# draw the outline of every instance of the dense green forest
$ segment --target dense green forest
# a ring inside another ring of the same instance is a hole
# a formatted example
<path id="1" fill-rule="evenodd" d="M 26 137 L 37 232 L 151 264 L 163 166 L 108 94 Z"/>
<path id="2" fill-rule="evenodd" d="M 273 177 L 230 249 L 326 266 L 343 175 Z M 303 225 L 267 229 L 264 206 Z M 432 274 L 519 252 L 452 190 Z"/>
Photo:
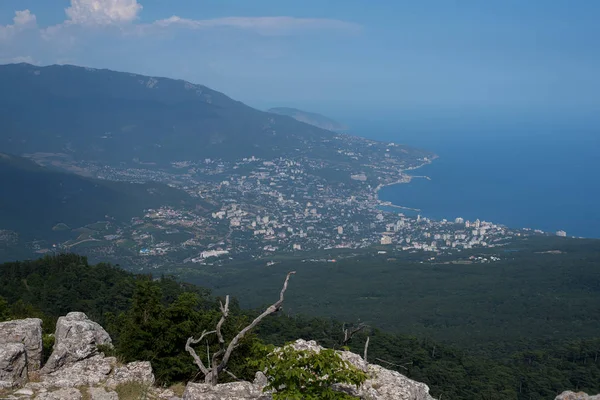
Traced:
<path id="1" fill-rule="evenodd" d="M 43 318 L 45 332 L 52 333 L 57 317 L 71 311 L 83 311 L 106 328 L 114 339 L 116 355 L 124 361 L 140 359 L 151 361 L 159 383 L 164 384 L 197 378 L 198 371 L 184 348 L 186 339 L 214 326 L 219 317 L 218 299 L 208 290 L 167 277 L 153 278 L 149 276 L 132 274 L 107 264 L 90 265 L 84 257 L 68 254 L 31 261 L 0 264 L 0 319 L 36 316 Z M 571 339 L 517 342 L 512 344 L 518 351 L 507 353 L 505 349 L 497 351 L 493 358 L 482 354 L 473 355 L 455 347 L 435 341 L 426 336 L 412 336 L 386 332 L 371 326 L 357 334 L 348 345 L 354 351 L 361 352 L 366 336 L 370 336 L 369 357 L 371 361 L 396 370 L 416 380 L 428 383 L 434 397 L 470 399 L 549 399 L 566 389 L 600 392 L 600 337 L 579 340 L 575 334 Z M 230 362 L 230 370 L 238 376 L 249 379 L 254 375 L 250 361 L 259 354 L 262 343 L 281 344 L 298 338 L 313 339 L 326 347 L 341 348 L 343 321 L 289 314 L 285 311 L 265 319 L 252 335 L 245 338 Z M 241 309 L 235 298 L 231 304 L 231 315 L 224 327 L 225 336 L 230 338 L 258 312 Z M 296 291 L 295 275 L 290 283 L 288 294 Z M 276 299 L 279 291 L 273 289 L 271 298 Z M 216 339 L 209 345 L 216 349 Z M 281 272 L 280 284 L 286 274 Z"/>
<path id="2" fill-rule="evenodd" d="M 376 254 L 373 249 L 332 251 L 309 255 L 313 259 L 337 259 L 337 262 L 309 262 L 306 258 L 274 257 L 275 265 L 267 265 L 263 259 L 200 267 L 176 266 L 160 271 L 214 290 L 217 295 L 235 294 L 244 308 L 259 307 L 269 302 L 270 294 L 276 291 L 284 271 L 297 270 L 294 290 L 289 293 L 286 304 L 293 313 L 334 318 L 344 321 L 362 321 L 390 332 L 401 332 L 457 345 L 470 351 L 494 356 L 520 350 L 522 341 L 532 339 L 550 341 L 597 337 L 600 326 L 600 241 L 539 236 L 515 239 L 503 247 L 457 251 L 449 255 L 440 255 L 424 252 L 391 251 L 382 245 L 385 254 Z M 471 259 L 495 256 L 499 261 L 480 263 Z"/>

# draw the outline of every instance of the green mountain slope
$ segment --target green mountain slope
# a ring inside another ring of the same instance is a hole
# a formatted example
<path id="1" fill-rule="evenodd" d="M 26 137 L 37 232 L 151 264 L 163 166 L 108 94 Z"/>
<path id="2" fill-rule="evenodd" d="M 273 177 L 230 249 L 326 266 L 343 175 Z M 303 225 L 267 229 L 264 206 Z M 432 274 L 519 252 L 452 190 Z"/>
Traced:
<path id="1" fill-rule="evenodd" d="M 27 159 L 0 153 L 0 181 L 2 185 L 2 196 L 0 196 L 0 229 L 18 231 L 24 238 L 48 238 L 58 233 L 53 227 L 60 223 L 75 228 L 101 220 L 127 220 L 142 213 L 144 209 L 167 204 L 179 204 L 190 200 L 189 196 L 183 192 L 158 183 L 136 184 L 90 179 L 78 175 L 61 172 L 41 167 Z"/>
<path id="2" fill-rule="evenodd" d="M 109 162 L 130 162 L 134 159 L 162 164 L 179 160 L 198 160 L 206 157 L 230 159 L 247 156 L 270 157 L 296 153 L 300 149 L 325 157 L 335 157 L 337 149 L 327 143 L 333 133 L 290 118 L 256 110 L 207 87 L 177 80 L 71 66 L 54 66 L 41 67 L 25 64 L 0 65 L 0 148 L 9 153 L 18 154 L 39 152 L 66 153 L 80 159 Z"/>
<path id="3" fill-rule="evenodd" d="M 308 112 L 293 108 L 280 107 L 268 109 L 268 112 L 281 115 L 289 116 L 299 121 L 324 129 L 332 131 L 342 131 L 347 129 L 347 127 L 340 123 L 327 117 L 317 113 Z"/>
<path id="4" fill-rule="evenodd" d="M 185 269 L 172 266 L 160 272 L 177 275 L 184 280 L 213 288 L 219 293 L 237 293 L 244 305 L 254 307 L 265 303 L 269 292 L 277 287 L 280 271 L 302 270 L 295 280 L 296 290 L 288 295 L 287 303 L 295 312 L 354 321 L 358 320 L 393 331 L 400 331 L 461 345 L 475 351 L 487 351 L 492 348 L 510 347 L 528 339 L 552 340 L 595 337 L 600 327 L 600 271 L 600 240 L 586 240 L 551 237 L 517 239 L 507 246 L 457 252 L 451 255 L 438 255 L 431 261 L 431 253 L 387 252 L 378 256 L 370 252 L 328 250 L 310 255 L 315 259 L 338 259 L 335 263 L 312 262 L 308 260 L 280 257 L 276 266 L 266 266 L 264 262 L 252 261 L 206 269 Z M 469 263 L 470 256 L 492 256 L 501 259 L 492 263 Z"/>

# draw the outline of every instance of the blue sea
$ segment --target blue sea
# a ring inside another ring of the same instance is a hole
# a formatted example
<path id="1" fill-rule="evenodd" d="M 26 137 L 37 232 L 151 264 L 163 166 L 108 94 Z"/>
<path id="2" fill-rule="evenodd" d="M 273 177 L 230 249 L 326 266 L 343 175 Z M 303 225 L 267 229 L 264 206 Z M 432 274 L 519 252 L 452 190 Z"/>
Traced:
<path id="1" fill-rule="evenodd" d="M 600 238 L 600 132 L 599 125 L 576 123 L 474 123 L 443 126 L 407 126 L 403 124 L 368 122 L 354 125 L 353 133 L 381 140 L 387 140 L 419 147 L 433 151 L 440 157 L 432 163 L 410 173 L 429 176 L 431 180 L 413 179 L 411 183 L 385 187 L 379 193 L 380 199 L 402 206 L 420 209 L 422 215 L 436 219 L 461 217 L 472 220 L 477 218 L 517 228 L 532 228 L 552 232 L 564 229 L 569 236 Z"/>

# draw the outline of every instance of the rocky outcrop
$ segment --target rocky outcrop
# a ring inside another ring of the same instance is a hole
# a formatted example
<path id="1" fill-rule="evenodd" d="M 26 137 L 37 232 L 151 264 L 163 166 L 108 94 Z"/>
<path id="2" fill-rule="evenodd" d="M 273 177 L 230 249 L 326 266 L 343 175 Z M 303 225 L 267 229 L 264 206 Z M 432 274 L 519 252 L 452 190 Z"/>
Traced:
<path id="1" fill-rule="evenodd" d="M 263 393 L 262 387 L 249 382 L 239 382 L 220 384 L 213 386 L 203 383 L 190 383 L 187 384 L 182 400 L 264 400 L 273 399 L 270 395 Z"/>
<path id="2" fill-rule="evenodd" d="M 26 318 L 28 319 L 14 320 L 0 323 L 0 348 L 9 343 L 22 343 L 26 349 L 28 366 L 29 371 L 33 371 L 37 370 L 41 367 L 43 346 L 42 343 L 42 320 L 37 318 Z"/>
<path id="3" fill-rule="evenodd" d="M 97 323 L 88 319 L 84 313 L 72 312 L 57 320 L 54 349 L 46 364 L 36 375 L 36 380 L 28 383 L 28 366 L 31 372 L 29 353 L 33 354 L 33 368 L 38 370 L 41 359 L 41 321 L 35 319 L 12 321 L 3 324 L 2 340 L 6 342 L 10 339 L 10 343 L 0 344 L 0 389 L 21 387 L 10 392 L 8 398 L 23 399 L 63 400 L 88 398 L 94 400 L 118 400 L 119 397 L 115 389 L 124 384 L 131 383 L 138 384 L 151 398 L 162 399 L 170 399 L 175 398 L 172 392 L 151 387 L 155 380 L 150 362 L 135 362 L 119 366 L 116 357 L 107 357 L 98 351 L 97 346 L 101 344 L 111 344 L 111 339 L 107 332 Z"/>
<path id="4" fill-rule="evenodd" d="M 180 400 L 172 391 L 153 387 L 155 380 L 150 362 L 134 362 L 119 366 L 117 359 L 98 352 L 97 345 L 111 343 L 111 338 L 100 325 L 90 320 L 83 313 L 74 312 L 58 319 L 56 328 L 54 349 L 48 361 L 36 375 L 36 381 L 27 382 L 28 371 L 39 369 L 41 358 L 41 321 L 34 319 L 17 321 L 1 324 L 0 361 L 0 388 L 9 388 L 8 399 L 71 400 L 88 399 L 97 400 L 119 400 L 119 387 L 132 383 L 143 391 L 146 398 Z M 411 380 L 397 372 L 388 370 L 380 366 L 366 363 L 358 354 L 341 351 L 340 356 L 356 367 L 367 372 L 369 379 L 359 387 L 348 385 L 337 385 L 335 389 L 364 400 L 432 400 L 427 385 Z M 268 382 L 263 372 L 257 372 L 254 382 L 238 382 L 221 384 L 213 386 L 202 383 L 188 383 L 182 397 L 186 400 L 272 400 L 271 393 L 263 391 Z M 297 340 L 293 345 L 296 349 L 318 352 L 324 349 L 312 341 Z M 599 400 L 595 397 L 570 397 L 566 391 L 558 400 L 592 399 Z"/>
<path id="5" fill-rule="evenodd" d="M 591 396 L 583 392 L 577 392 L 577 393 L 570 391 L 565 391 L 556 397 L 555 400 L 600 400 L 600 394 Z"/>
<path id="6" fill-rule="evenodd" d="M 336 385 L 335 389 L 364 400 L 434 400 L 429 394 L 429 389 L 427 385 L 414 381 L 395 371 L 388 370 L 380 366 L 367 363 L 359 355 L 345 351 L 337 352 L 342 358 L 358 368 L 367 372 L 369 379 L 358 388 L 351 385 Z M 267 379 L 262 373 L 258 372 L 253 383 L 241 382 L 222 384 L 214 386 L 196 383 L 188 383 L 183 398 L 185 400 L 215 400 L 219 399 L 236 400 L 261 400 L 272 399 L 271 394 L 262 392 L 267 383 Z M 323 348 L 313 341 L 298 340 L 292 344 L 295 349 L 316 352 L 320 352 Z"/>
<path id="7" fill-rule="evenodd" d="M 150 386 L 154 384 L 155 379 L 150 362 L 145 361 L 143 362 L 132 362 L 123 366 L 115 368 L 110 378 L 107 380 L 106 385 L 111 388 L 114 388 L 125 383 L 136 382 Z"/>
<path id="8" fill-rule="evenodd" d="M 42 374 L 48 374 L 53 372 L 64 366 L 86 359 L 96 354 L 98 345 L 108 344 L 112 343 L 111 339 L 107 332 L 97 323 L 88 319 L 88 318 L 83 312 L 72 312 L 63 317 L 59 318 L 56 325 L 54 350 L 41 371 Z"/>
<path id="9" fill-rule="evenodd" d="M 106 382 L 117 363 L 116 357 L 105 357 L 102 355 L 96 355 L 92 357 L 66 366 L 46 375 L 42 375 L 40 382 L 29 383 L 27 387 L 54 387 L 63 388 L 85 386 L 91 386 Z"/>
<path id="10" fill-rule="evenodd" d="M 6 344 L 0 345 L 0 389 L 5 388 L 11 388 L 19 386 L 23 384 L 27 381 L 27 356 L 25 346 L 21 343 L 8 343 Z"/>
<path id="11" fill-rule="evenodd" d="M 364 384 L 357 388 L 351 385 L 337 385 L 336 389 L 361 399 L 370 400 L 434 400 L 429 394 L 429 388 L 426 384 L 414 381 L 406 377 L 398 372 L 389 370 L 378 365 L 366 363 L 361 356 L 351 352 L 345 351 L 341 351 L 337 353 L 345 360 L 356 367 L 367 372 L 369 378 Z M 300 339 L 293 343 L 293 347 L 297 350 L 304 350 L 318 352 L 324 349 L 313 341 L 305 341 Z"/>

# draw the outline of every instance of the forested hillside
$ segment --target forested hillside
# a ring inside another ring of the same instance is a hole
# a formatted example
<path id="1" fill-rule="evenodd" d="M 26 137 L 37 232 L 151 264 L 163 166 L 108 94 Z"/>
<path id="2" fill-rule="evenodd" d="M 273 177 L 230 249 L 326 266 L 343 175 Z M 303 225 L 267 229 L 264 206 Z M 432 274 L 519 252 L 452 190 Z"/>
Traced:
<path id="1" fill-rule="evenodd" d="M 217 294 L 236 293 L 243 307 L 256 307 L 268 303 L 270 293 L 278 288 L 281 272 L 289 270 L 302 271 L 295 278 L 295 291 L 290 292 L 286 304 L 294 313 L 335 318 L 347 321 L 359 320 L 392 332 L 410 333 L 419 337 L 428 337 L 488 355 L 504 354 L 520 349 L 522 341 L 539 340 L 567 340 L 571 338 L 594 338 L 600 329 L 600 241 L 540 236 L 516 239 L 501 247 L 457 251 L 446 255 L 427 252 L 394 251 L 383 245 L 380 249 L 386 254 L 376 254 L 371 250 L 326 250 L 300 258 L 273 256 L 274 265 L 268 265 L 262 260 L 246 260 L 242 262 L 196 268 L 173 266 L 162 269 L 161 273 L 172 274 L 183 280 L 214 289 Z M 489 262 L 478 261 L 485 257 Z M 497 260 L 489 263 L 491 257 Z"/>
<path id="2" fill-rule="evenodd" d="M 71 311 L 82 311 L 105 326 L 115 341 L 117 355 L 126 361 L 142 359 L 151 361 L 160 382 L 167 383 L 192 379 L 198 372 L 184 348 L 186 339 L 214 326 L 219 317 L 218 300 L 207 290 L 166 277 L 154 278 L 132 274 L 107 264 L 90 265 L 84 257 L 68 254 L 31 261 L 0 264 L 0 315 L 2 319 L 38 316 L 43 318 L 46 333 L 52 332 L 57 317 Z M 514 343 L 520 350 L 491 359 L 483 354 L 474 357 L 457 348 L 439 343 L 428 338 L 387 333 L 374 327 L 367 327 L 349 342 L 351 350 L 361 353 L 366 337 L 370 335 L 369 360 L 397 370 L 414 379 L 427 383 L 435 397 L 463 399 L 548 399 L 567 389 L 600 392 L 600 338 L 562 340 L 558 341 Z M 239 377 L 250 378 L 254 372 L 247 362 L 260 354 L 261 343 L 280 344 L 298 338 L 313 339 L 328 347 L 340 348 L 343 321 L 287 314 L 284 302 L 284 311 L 263 321 L 254 334 L 247 337 L 236 351 L 230 369 Z M 224 329 L 226 337 L 232 337 L 257 311 L 240 309 L 235 300 L 231 304 L 231 315 Z M 293 278 L 287 293 L 297 289 Z M 279 293 L 274 290 L 271 296 L 275 300 Z M 214 340 L 210 344 L 214 350 L 217 344 Z M 282 271 L 280 281 L 286 275 Z"/>
<path id="3" fill-rule="evenodd" d="M 112 220 L 128 222 L 131 217 L 141 215 L 145 209 L 166 205 L 177 205 L 192 201 L 188 194 L 180 190 L 155 182 L 140 184 L 93 179 L 40 166 L 30 160 L 17 156 L 0 153 L 0 180 L 3 192 L 7 194 L 0 197 L 0 229 L 16 230 L 24 239 L 47 239 L 66 231 L 99 221 Z"/>

